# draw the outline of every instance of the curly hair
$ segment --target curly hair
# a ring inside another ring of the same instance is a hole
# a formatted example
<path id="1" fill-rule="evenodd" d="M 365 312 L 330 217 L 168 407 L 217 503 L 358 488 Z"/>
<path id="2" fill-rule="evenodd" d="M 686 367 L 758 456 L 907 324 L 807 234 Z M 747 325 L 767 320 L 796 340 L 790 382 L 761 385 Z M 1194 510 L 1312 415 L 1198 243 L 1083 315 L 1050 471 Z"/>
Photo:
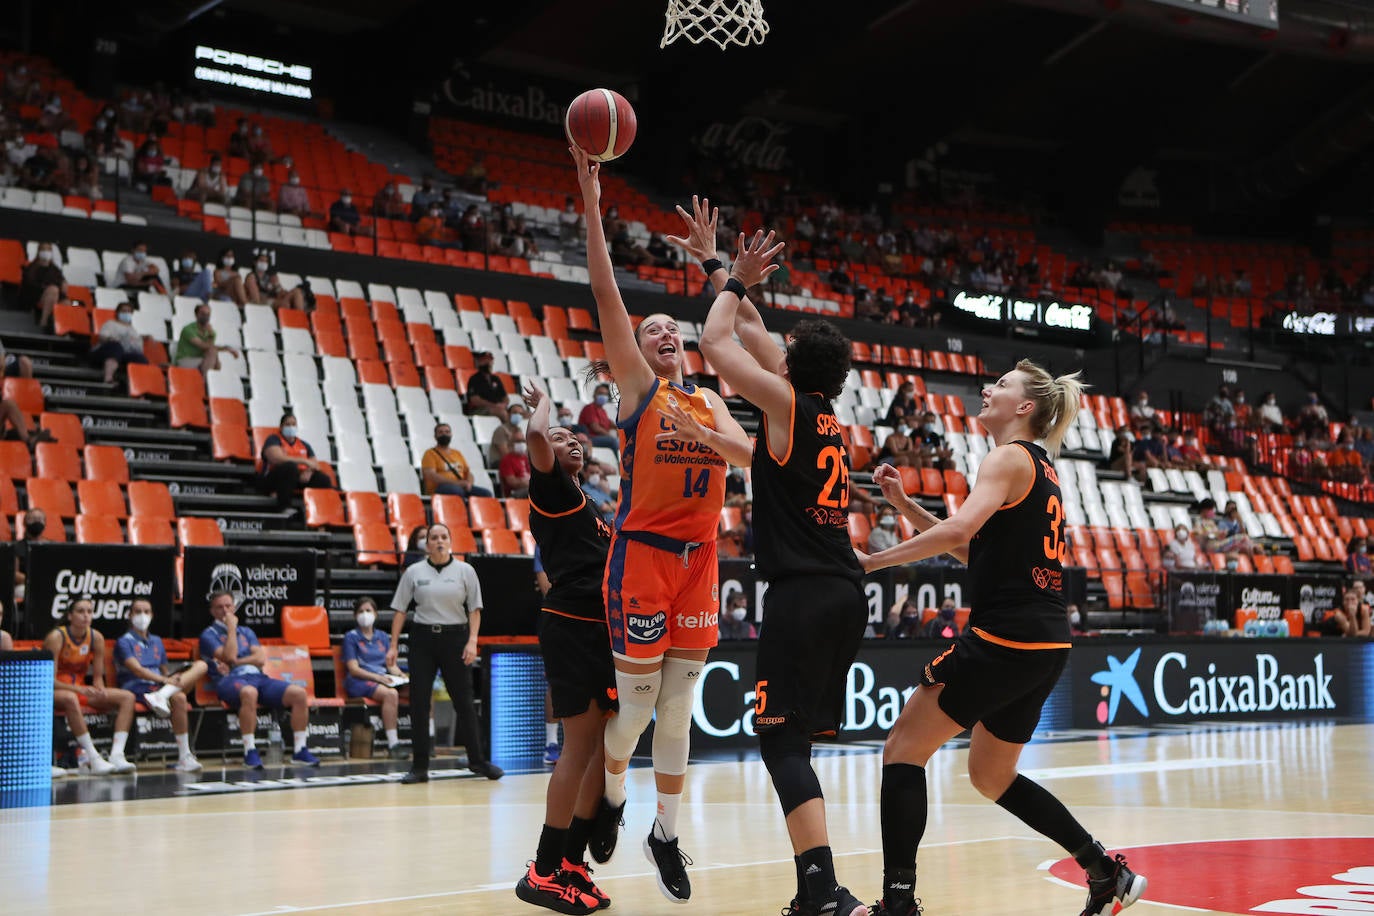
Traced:
<path id="1" fill-rule="evenodd" d="M 786 363 L 790 380 L 796 391 L 817 392 L 830 399 L 838 397 L 844 386 L 851 364 L 851 342 L 831 322 L 821 319 L 799 321 L 792 329 L 786 352 Z"/>

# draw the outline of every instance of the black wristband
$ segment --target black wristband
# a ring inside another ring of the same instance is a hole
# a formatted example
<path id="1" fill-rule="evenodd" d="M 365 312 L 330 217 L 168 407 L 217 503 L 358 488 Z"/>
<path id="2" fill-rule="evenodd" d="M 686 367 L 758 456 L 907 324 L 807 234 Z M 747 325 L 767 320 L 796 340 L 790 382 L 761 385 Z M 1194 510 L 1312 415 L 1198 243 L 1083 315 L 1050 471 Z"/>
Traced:
<path id="1" fill-rule="evenodd" d="M 734 277 L 728 279 L 723 288 L 723 292 L 729 292 L 734 294 L 742 300 L 746 297 L 747 290 L 743 283 Z"/>
<path id="2" fill-rule="evenodd" d="M 723 269 L 723 262 L 716 258 L 707 258 L 700 263 L 703 270 L 708 277 L 718 270 Z"/>

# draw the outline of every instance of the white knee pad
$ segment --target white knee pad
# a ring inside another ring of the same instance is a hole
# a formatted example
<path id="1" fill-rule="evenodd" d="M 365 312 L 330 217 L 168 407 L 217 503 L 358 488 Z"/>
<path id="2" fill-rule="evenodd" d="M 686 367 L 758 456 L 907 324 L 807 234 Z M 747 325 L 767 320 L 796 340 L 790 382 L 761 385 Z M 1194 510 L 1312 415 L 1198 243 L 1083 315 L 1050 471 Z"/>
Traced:
<path id="1" fill-rule="evenodd" d="M 665 661 L 662 673 L 662 685 L 659 696 L 652 753 L 655 771 L 667 775 L 681 775 L 686 772 L 690 747 L 690 733 L 696 688 L 705 662 L 669 657 Z"/>
<path id="2" fill-rule="evenodd" d="M 640 737 L 653 717 L 654 709 L 659 696 L 662 673 L 662 669 L 642 674 L 633 674 L 617 670 L 615 674 L 620 711 L 607 722 L 604 740 L 606 755 L 617 760 L 624 760 L 631 757 Z"/>

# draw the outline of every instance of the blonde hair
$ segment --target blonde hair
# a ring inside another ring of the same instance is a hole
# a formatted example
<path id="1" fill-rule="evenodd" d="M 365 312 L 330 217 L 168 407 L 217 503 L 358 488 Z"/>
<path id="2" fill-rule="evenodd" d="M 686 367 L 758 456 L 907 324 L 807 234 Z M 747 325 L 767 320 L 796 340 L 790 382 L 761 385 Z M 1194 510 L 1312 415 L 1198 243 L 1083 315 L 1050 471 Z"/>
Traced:
<path id="1" fill-rule="evenodd" d="M 1022 359 L 1014 367 L 1025 376 L 1023 390 L 1026 397 L 1035 402 L 1035 408 L 1029 420 L 1032 433 L 1037 439 L 1044 438 L 1046 450 L 1052 458 L 1057 456 L 1069 427 L 1073 424 L 1079 411 L 1082 394 L 1088 386 L 1080 380 L 1081 372 L 1055 377 L 1042 367 L 1028 359 Z"/>

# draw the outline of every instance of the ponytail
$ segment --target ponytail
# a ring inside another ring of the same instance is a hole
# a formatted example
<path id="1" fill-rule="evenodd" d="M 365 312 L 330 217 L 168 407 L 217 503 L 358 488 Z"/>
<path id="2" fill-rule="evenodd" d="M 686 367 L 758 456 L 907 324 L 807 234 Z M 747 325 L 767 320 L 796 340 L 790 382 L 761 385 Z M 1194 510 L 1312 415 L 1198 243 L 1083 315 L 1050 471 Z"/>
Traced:
<path id="1" fill-rule="evenodd" d="M 1078 415 L 1083 394 L 1088 386 L 1080 380 L 1081 372 L 1055 377 L 1031 360 L 1023 359 L 1015 367 L 1027 377 L 1024 387 L 1026 397 L 1034 401 L 1036 406 L 1030 420 L 1032 435 L 1045 441 L 1046 451 L 1053 457 L 1058 455 L 1066 434 Z"/>

